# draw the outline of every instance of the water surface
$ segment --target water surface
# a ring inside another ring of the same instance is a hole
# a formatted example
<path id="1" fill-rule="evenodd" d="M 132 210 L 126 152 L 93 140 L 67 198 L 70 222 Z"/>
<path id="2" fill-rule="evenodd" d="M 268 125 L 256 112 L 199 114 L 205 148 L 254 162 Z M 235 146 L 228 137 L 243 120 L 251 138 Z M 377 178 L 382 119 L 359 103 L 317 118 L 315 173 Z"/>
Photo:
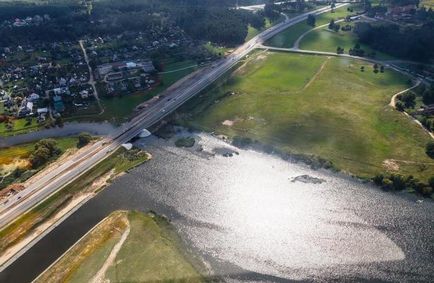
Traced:
<path id="1" fill-rule="evenodd" d="M 151 152 L 153 159 L 118 179 L 109 187 L 80 209 L 0 275 L 0 279 L 12 282 L 26 282 L 45 268 L 91 227 L 113 210 L 126 209 L 152 210 L 165 215 L 171 220 L 188 246 L 209 264 L 217 276 L 221 276 L 228 281 L 276 281 L 301 280 L 408 281 L 429 282 L 434 276 L 432 259 L 434 254 L 434 204 L 430 201 L 417 202 L 416 197 L 403 193 L 399 194 L 387 193 L 349 178 L 324 171 L 314 171 L 303 165 L 289 163 L 276 156 L 235 148 L 209 135 L 198 134 L 199 143 L 192 149 L 175 148 L 173 140 L 167 141 L 153 137 L 137 141 L 138 145 Z"/>

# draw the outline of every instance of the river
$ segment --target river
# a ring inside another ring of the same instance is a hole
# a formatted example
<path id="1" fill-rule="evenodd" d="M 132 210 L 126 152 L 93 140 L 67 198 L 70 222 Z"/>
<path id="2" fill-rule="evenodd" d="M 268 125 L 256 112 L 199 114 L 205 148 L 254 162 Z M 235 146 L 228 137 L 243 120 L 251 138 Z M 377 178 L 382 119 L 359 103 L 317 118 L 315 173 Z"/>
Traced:
<path id="1" fill-rule="evenodd" d="M 320 170 L 316 171 L 300 164 L 289 163 L 276 156 L 234 148 L 213 136 L 197 133 L 198 144 L 192 149 L 175 148 L 172 140 L 167 141 L 153 137 L 137 141 L 136 145 L 144 148 L 153 155 L 153 159 L 114 181 L 110 186 L 82 207 L 0 274 L 1 282 L 28 282 L 34 278 L 87 231 L 113 210 L 124 209 L 152 210 L 168 217 L 175 226 L 188 246 L 210 265 L 215 274 L 229 281 L 284 282 L 291 280 L 407 281 L 428 282 L 434 277 L 433 257 L 434 253 L 434 206 L 432 200 L 417 201 L 418 197 L 404 193 L 388 193 L 348 177 Z"/>

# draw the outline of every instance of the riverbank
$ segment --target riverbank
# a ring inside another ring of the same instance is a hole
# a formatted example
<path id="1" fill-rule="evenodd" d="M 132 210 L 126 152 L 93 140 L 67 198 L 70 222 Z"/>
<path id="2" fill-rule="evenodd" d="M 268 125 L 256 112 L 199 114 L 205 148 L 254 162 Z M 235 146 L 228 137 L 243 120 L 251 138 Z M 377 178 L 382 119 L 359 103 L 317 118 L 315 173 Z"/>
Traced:
<path id="1" fill-rule="evenodd" d="M 159 215 L 165 215 L 192 253 L 207 262 L 216 277 L 229 281 L 282 281 L 295 280 L 318 281 L 343 281 L 360 280 L 429 282 L 432 277 L 431 267 L 432 244 L 433 206 L 431 202 L 406 193 L 387 193 L 342 174 L 335 174 L 325 170 L 312 170 L 307 165 L 290 163 L 276 156 L 250 150 L 239 149 L 208 134 L 187 131 L 167 139 L 160 139 L 153 136 L 135 141 L 135 145 L 151 153 L 154 158 L 118 178 L 54 229 L 0 274 L 0 280 L 7 282 L 31 282 L 93 227 L 112 212 L 118 210 L 154 211 Z M 179 137 L 195 137 L 195 144 L 192 148 L 176 147 L 175 142 Z"/>
<path id="2" fill-rule="evenodd" d="M 137 149 L 133 149 L 129 151 L 121 148 L 86 173 L 81 177 L 47 199 L 23 215 L 0 231 L 0 270 L 6 268 L 17 255 L 30 248 L 51 229 L 58 225 L 69 216 L 71 212 L 76 210 L 94 196 L 116 178 L 131 169 L 152 158 L 148 153 Z"/>
<path id="3" fill-rule="evenodd" d="M 115 282 L 176 281 L 201 282 L 205 281 L 198 269 L 193 264 L 192 256 L 182 246 L 181 241 L 168 221 L 163 218 L 152 213 L 145 214 L 134 211 L 115 211 L 91 230 L 35 280 L 35 282 L 103 282 L 107 280 Z"/>
<path id="4" fill-rule="evenodd" d="M 38 131 L 12 136 L 4 137 L 0 137 L 0 148 L 9 147 L 20 144 L 33 142 L 41 139 L 50 138 L 64 137 L 77 135 L 83 132 L 89 133 L 95 136 L 105 136 L 113 132 L 116 128 L 111 124 L 107 122 L 101 123 L 95 123 L 85 122 L 81 123 L 77 122 L 72 122 L 70 123 L 65 123 L 64 127 L 59 127 L 47 129 L 42 129 Z"/>
<path id="5" fill-rule="evenodd" d="M 408 78 L 391 70 L 375 73 L 368 63 L 357 60 L 306 55 L 299 55 L 268 52 L 252 55 L 250 62 L 234 71 L 228 79 L 217 84 L 205 94 L 200 95 L 182 108 L 174 117 L 175 122 L 195 129 L 224 135 L 232 140 L 238 138 L 269 146 L 292 155 L 311 156 L 330 161 L 333 166 L 344 172 L 367 179 L 379 174 L 400 174 L 406 176 L 413 176 L 426 184 L 433 171 L 434 161 L 425 154 L 425 144 L 430 141 L 430 136 L 411 121 L 388 105 L 393 94 L 407 88 Z"/>

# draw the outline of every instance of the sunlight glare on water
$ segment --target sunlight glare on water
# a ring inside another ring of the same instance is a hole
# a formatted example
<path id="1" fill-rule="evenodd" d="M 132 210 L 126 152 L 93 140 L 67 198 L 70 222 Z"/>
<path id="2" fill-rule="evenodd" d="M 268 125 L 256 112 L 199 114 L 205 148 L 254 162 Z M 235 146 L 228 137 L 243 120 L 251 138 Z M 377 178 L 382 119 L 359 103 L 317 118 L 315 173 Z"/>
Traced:
<path id="1" fill-rule="evenodd" d="M 338 198 L 337 191 L 344 190 L 347 183 L 341 180 L 337 181 L 326 174 L 286 162 L 278 158 L 252 151 L 242 151 L 240 155 L 235 155 L 231 158 L 217 156 L 203 162 L 195 162 L 186 171 L 182 159 L 176 166 L 184 178 L 175 191 L 170 192 L 170 199 L 165 197 L 161 201 L 172 203 L 184 217 L 207 225 L 187 225 L 186 229 L 188 236 L 199 249 L 221 260 L 233 263 L 244 269 L 277 276 L 287 276 L 286 269 L 313 268 L 322 268 L 330 266 L 401 260 L 405 258 L 403 251 L 382 232 L 366 223 L 347 208 L 346 199 Z M 211 152 L 220 146 L 229 146 L 221 141 L 201 135 L 201 144 L 206 152 Z M 307 173 L 311 176 L 325 180 L 320 184 L 291 182 L 291 178 Z M 180 204 L 188 194 L 188 205 Z M 182 187 L 184 183 L 197 184 L 192 187 Z M 207 176 L 207 182 L 203 182 L 203 176 Z M 195 172 L 193 176 L 187 172 Z"/>

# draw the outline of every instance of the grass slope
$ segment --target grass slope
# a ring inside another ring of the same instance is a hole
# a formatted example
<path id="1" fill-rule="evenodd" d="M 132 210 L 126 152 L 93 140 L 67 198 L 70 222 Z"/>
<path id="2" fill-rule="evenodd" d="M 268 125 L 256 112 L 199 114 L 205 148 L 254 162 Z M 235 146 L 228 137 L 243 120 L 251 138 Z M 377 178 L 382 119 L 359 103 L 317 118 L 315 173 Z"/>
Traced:
<path id="1" fill-rule="evenodd" d="M 39 278 L 38 282 L 89 282 L 108 258 L 111 251 L 129 225 L 131 231 L 105 274 L 105 278 L 112 282 L 202 282 L 203 278 L 191 263 L 187 254 L 183 249 L 180 239 L 166 220 L 152 214 L 145 214 L 138 212 L 130 212 L 118 211 L 113 213 L 101 223 L 89 234 L 79 242 L 53 266 Z"/>
<path id="2" fill-rule="evenodd" d="M 34 143 L 29 143 L 17 145 L 12 147 L 4 148 L 0 148 L 0 189 L 2 189 L 13 183 L 19 183 L 24 181 L 29 178 L 38 171 L 42 169 L 52 161 L 50 161 L 46 164 L 40 168 L 34 169 L 30 169 L 30 162 L 29 158 L 34 149 L 37 142 L 32 142 Z M 78 140 L 76 137 L 67 137 L 63 138 L 59 138 L 55 139 L 58 147 L 61 151 L 61 153 L 65 153 L 69 149 L 75 148 L 77 144 Z M 24 170 L 20 176 L 14 176 L 9 173 L 13 172 L 17 168 Z"/>
<path id="3" fill-rule="evenodd" d="M 350 59 L 280 53 L 270 53 L 266 59 L 263 53 L 252 57 L 252 62 L 239 69 L 224 83 L 195 99 L 183 109 L 186 113 L 183 122 L 190 126 L 231 136 L 247 137 L 277 147 L 285 152 L 312 154 L 332 161 L 338 168 L 363 177 L 369 177 L 387 170 L 382 163 L 388 159 L 396 159 L 399 166 L 398 173 L 411 174 L 425 181 L 434 170 L 433 161 L 424 154 L 425 144 L 430 140 L 427 134 L 402 114 L 390 108 L 388 104 L 393 94 L 408 87 L 406 77 L 388 70 L 384 73 L 374 74 L 371 66 L 363 62 Z M 226 120 L 234 121 L 234 126 L 226 126 L 221 123 Z M 361 65 L 365 66 L 366 72 L 360 72 Z"/>
<path id="4" fill-rule="evenodd" d="M 276 47 L 292 48 L 296 40 L 304 33 L 313 28 L 307 24 L 306 25 L 306 21 L 303 21 L 290 27 L 284 31 L 276 35 L 263 44 L 265 45 Z M 331 19 L 337 20 L 345 17 L 351 13 L 347 11 L 347 6 L 337 9 L 336 9 L 334 13 L 330 12 L 324 13 L 316 16 L 316 27 L 330 22 Z"/>
<path id="5" fill-rule="evenodd" d="M 91 184 L 97 179 L 107 174 L 113 169 L 113 176 L 126 171 L 148 160 L 149 158 L 148 154 L 138 149 L 133 149 L 129 151 L 120 148 L 110 156 L 85 173 L 79 178 L 65 187 L 24 214 L 0 231 L 0 254 L 17 243 L 25 237 L 30 235 L 36 228 L 69 204 L 72 199 L 85 193 L 93 193 Z"/>
<path id="6" fill-rule="evenodd" d="M 344 49 L 345 54 L 358 43 L 358 38 L 354 33 L 345 31 L 340 31 L 338 32 L 332 31 L 325 27 L 325 28 L 314 30 L 309 33 L 301 40 L 299 48 L 306 50 L 324 51 L 331 52 L 336 52 L 338 46 Z M 377 53 L 375 57 L 380 59 L 389 60 L 393 59 L 392 57 L 380 52 L 374 50 L 368 46 L 361 44 L 361 48 L 368 54 L 373 52 Z M 345 23 L 341 23 L 341 25 L 345 25 Z"/>

